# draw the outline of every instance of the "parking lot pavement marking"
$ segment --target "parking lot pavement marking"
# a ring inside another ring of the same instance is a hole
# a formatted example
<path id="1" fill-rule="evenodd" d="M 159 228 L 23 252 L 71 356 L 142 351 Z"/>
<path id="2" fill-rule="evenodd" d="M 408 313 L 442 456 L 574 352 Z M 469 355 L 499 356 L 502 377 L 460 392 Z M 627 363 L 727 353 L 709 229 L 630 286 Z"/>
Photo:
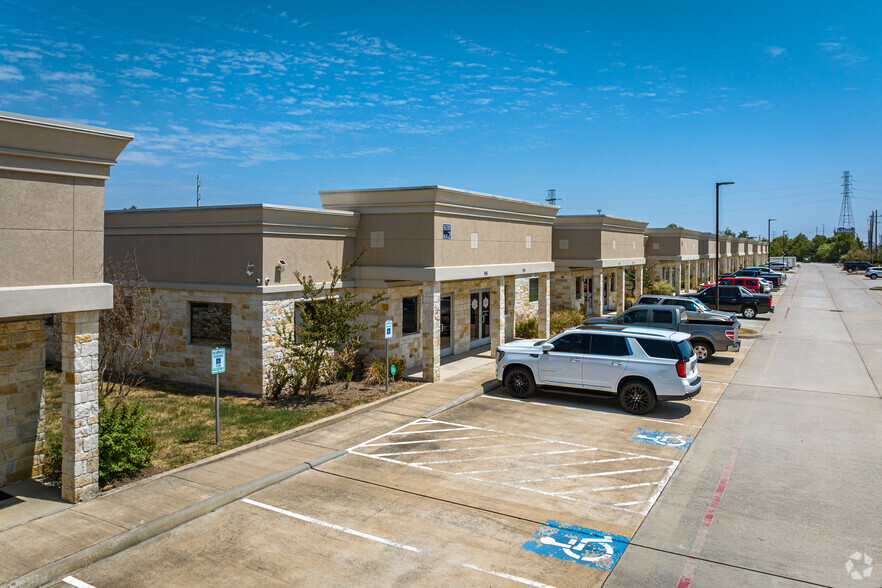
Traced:
<path id="1" fill-rule="evenodd" d="M 716 401 L 710 401 L 701 399 L 693 398 L 689 401 L 694 402 L 701 402 L 705 403 L 716 404 Z"/>
<path id="2" fill-rule="evenodd" d="M 482 483 L 511 488 L 554 498 L 643 515 L 647 513 L 680 461 L 632 452 L 586 446 L 571 442 L 429 419 L 421 418 L 349 449 L 348 454 L 464 478 Z M 494 445 L 481 441 L 492 436 L 501 442 Z M 467 427 L 474 435 L 462 438 L 461 433 Z M 383 438 L 393 436 L 402 441 L 388 442 Z M 635 464 L 631 467 L 614 467 L 625 462 Z M 535 447 L 534 451 L 520 451 L 516 448 Z M 431 459 L 443 455 L 454 457 L 450 459 Z M 407 440 L 407 435 L 417 436 L 417 440 Z M 621 495 L 621 491 L 629 491 L 629 495 Z M 615 464 L 611 469 L 606 464 Z"/>
<path id="3" fill-rule="evenodd" d="M 78 579 L 72 576 L 67 576 L 60 581 L 69 584 L 78 588 L 95 588 L 94 586 Z"/>
<path id="4" fill-rule="evenodd" d="M 241 502 L 302 521 L 314 524 L 365 539 L 414 553 L 425 553 L 424 550 L 418 548 L 332 523 L 297 513 L 254 500 L 245 498 Z M 477 571 L 539 588 L 555 588 L 547 584 L 509 574 L 487 570 L 471 564 L 459 562 L 461 566 Z M 81 588 L 96 588 L 69 576 L 63 580 Z"/>
<path id="5" fill-rule="evenodd" d="M 567 525 L 548 519 L 545 524 L 523 545 L 522 549 L 563 560 L 608 570 L 613 568 L 629 543 L 628 537 L 572 525 Z"/>
<path id="6" fill-rule="evenodd" d="M 677 434 L 669 432 L 651 430 L 642 428 L 638 428 L 629 438 L 629 440 L 653 445 L 673 447 L 686 450 L 690 447 L 695 437 L 691 435 Z"/>
<path id="7" fill-rule="evenodd" d="M 642 418 L 642 420 L 667 424 L 679 426 L 685 426 L 697 428 L 702 428 L 702 425 L 693 425 L 685 423 L 679 423 L 671 421 L 647 418 Z"/>

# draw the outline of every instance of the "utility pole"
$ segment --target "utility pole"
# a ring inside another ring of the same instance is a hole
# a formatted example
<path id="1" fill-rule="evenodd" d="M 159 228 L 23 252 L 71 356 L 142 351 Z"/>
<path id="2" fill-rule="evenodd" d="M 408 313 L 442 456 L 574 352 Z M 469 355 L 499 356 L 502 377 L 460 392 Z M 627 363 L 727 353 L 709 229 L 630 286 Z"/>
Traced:
<path id="1" fill-rule="evenodd" d="M 200 180 L 200 176 L 201 175 L 197 174 L 196 191 L 196 206 L 198 207 L 200 203 L 201 197 L 200 190 L 201 184 Z"/>

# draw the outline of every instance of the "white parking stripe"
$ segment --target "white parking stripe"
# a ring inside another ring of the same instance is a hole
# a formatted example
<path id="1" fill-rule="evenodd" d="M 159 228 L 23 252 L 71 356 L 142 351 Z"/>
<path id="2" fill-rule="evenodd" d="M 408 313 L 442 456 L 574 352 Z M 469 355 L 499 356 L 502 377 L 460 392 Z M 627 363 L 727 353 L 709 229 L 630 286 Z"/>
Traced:
<path id="1" fill-rule="evenodd" d="M 249 504 L 303 521 L 308 522 L 329 528 L 363 538 L 398 548 L 413 552 L 420 552 L 421 550 L 417 548 L 378 537 L 317 519 L 249 499 L 246 498 L 241 501 Z"/>
<path id="2" fill-rule="evenodd" d="M 460 564 L 464 567 L 499 577 L 538 588 L 554 588 L 554 587 L 543 583 L 500 572 L 489 571 L 470 564 Z"/>
<path id="3" fill-rule="evenodd" d="M 351 529 L 263 503 L 246 498 L 242 502 L 303 521 L 315 524 L 380 543 L 416 553 L 424 553 L 421 549 Z M 555 588 L 550 585 L 505 573 L 490 571 L 468 563 L 458 563 L 463 567 L 538 588 Z M 96 588 L 69 576 L 65 581 L 81 588 Z"/>
<path id="4" fill-rule="evenodd" d="M 646 468 L 627 470 L 598 472 L 586 474 L 576 474 L 565 476 L 531 479 L 516 480 L 512 482 L 518 484 L 533 483 L 559 480 L 585 478 L 604 476 L 611 476 L 621 474 L 623 474 L 668 469 L 668 467 L 656 467 L 654 468 Z"/>
<path id="5" fill-rule="evenodd" d="M 674 425 L 679 426 L 690 426 L 695 427 L 695 425 L 689 425 L 684 423 L 680 423 L 669 421 L 656 419 L 646 418 L 641 419 L 643 420 L 662 423 Z M 700 426 L 697 428 L 701 428 Z"/>
<path id="6" fill-rule="evenodd" d="M 618 490 L 634 488 L 638 487 L 651 486 L 657 485 L 659 483 L 657 480 L 653 482 L 640 483 L 617 486 L 614 486 L 598 488 L 593 489 L 592 491 L 595 492 L 614 490 Z"/>
<path id="7" fill-rule="evenodd" d="M 366 457 L 384 457 L 398 455 L 405 455 L 429 453 L 448 452 L 464 451 L 468 450 L 518 446 L 529 445 L 538 445 L 548 443 L 544 441 L 534 441 L 530 442 L 520 443 L 505 445 L 483 446 L 459 448 L 425 450 L 387 453 L 379 454 L 372 454 L 349 450 L 350 454 L 360 455 Z"/>
<path id="8" fill-rule="evenodd" d="M 693 402 L 700 402 L 707 403 L 716 404 L 716 401 L 710 401 L 701 399 L 693 398 L 690 400 Z"/>
<path id="9" fill-rule="evenodd" d="M 399 435 L 407 435 L 429 433 L 439 432 L 460 431 L 475 429 L 477 427 L 468 426 L 464 426 L 460 428 L 438 429 L 419 430 L 413 431 L 406 431 L 391 433 L 386 434 L 390 436 Z"/>
<path id="10" fill-rule="evenodd" d="M 363 444 L 359 447 L 374 447 L 398 445 L 412 444 L 434 442 L 466 440 L 495 437 L 506 436 L 503 434 L 496 434 L 494 435 L 482 435 L 470 437 L 455 437 L 451 438 L 429 439 L 409 441 L 393 442 L 383 443 Z"/>
<path id="11" fill-rule="evenodd" d="M 489 395 L 485 395 L 481 398 L 486 398 L 519 403 L 526 404 L 541 406 L 545 406 L 565 409 L 570 410 L 584 410 L 579 407 L 573 407 L 554 404 L 538 402 L 526 400 L 522 400 Z"/>
<path id="12" fill-rule="evenodd" d="M 556 464 L 543 464 L 531 466 L 522 466 L 518 467 L 518 471 L 530 469 L 538 469 L 552 467 L 558 468 L 599 463 L 605 463 L 617 461 L 621 461 L 641 459 L 640 455 L 635 457 L 615 458 L 568 463 Z M 506 468 L 502 469 L 480 470 L 473 471 L 458 472 L 454 475 L 471 474 L 481 474 L 507 471 L 511 471 L 511 468 Z"/>
<path id="13" fill-rule="evenodd" d="M 538 452 L 526 454 L 521 454 L 494 456 L 471 458 L 456 460 L 443 460 L 427 462 L 412 462 L 408 465 L 429 465 L 451 463 L 461 463 L 473 461 L 484 461 L 504 459 L 510 460 L 520 458 L 533 457 L 543 455 L 552 455 L 570 453 L 574 453 L 590 451 L 597 451 L 597 448 L 586 448 L 584 449 L 573 449 L 545 452 Z"/>
<path id="14" fill-rule="evenodd" d="M 72 576 L 68 576 L 64 578 L 63 577 L 62 581 L 78 588 L 95 588 L 94 586 L 78 579 Z"/>

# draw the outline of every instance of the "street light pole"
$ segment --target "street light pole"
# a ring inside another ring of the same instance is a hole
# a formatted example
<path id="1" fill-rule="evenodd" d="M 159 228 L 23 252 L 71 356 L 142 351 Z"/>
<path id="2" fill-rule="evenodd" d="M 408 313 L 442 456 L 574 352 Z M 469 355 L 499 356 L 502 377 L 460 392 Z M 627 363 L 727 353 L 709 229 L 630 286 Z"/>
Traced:
<path id="1" fill-rule="evenodd" d="M 772 219 L 768 219 L 768 236 L 767 245 L 768 249 L 767 254 L 767 265 L 771 271 L 770 259 L 771 255 L 771 237 L 770 226 L 771 222 L 778 219 L 770 218 Z"/>
<path id="2" fill-rule="evenodd" d="M 719 310 L 719 294 L 720 288 L 719 265 L 719 189 L 721 185 L 730 185 L 735 183 L 733 182 L 716 182 L 716 216 L 716 225 L 715 236 L 716 240 L 715 249 L 715 288 L 716 310 Z"/>

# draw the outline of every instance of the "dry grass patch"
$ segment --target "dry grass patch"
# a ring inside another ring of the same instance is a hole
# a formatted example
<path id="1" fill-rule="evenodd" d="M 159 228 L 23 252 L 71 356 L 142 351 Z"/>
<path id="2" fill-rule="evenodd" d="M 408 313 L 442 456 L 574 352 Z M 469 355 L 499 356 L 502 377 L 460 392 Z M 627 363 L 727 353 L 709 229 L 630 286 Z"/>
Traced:
<path id="1" fill-rule="evenodd" d="M 347 386 L 341 383 L 318 388 L 313 395 L 313 401 L 307 405 L 297 397 L 274 402 L 222 393 L 220 400 L 220 445 L 215 445 L 214 390 L 166 382 L 149 381 L 133 389 L 126 401 L 130 403 L 139 402 L 150 421 L 150 431 L 157 441 L 150 465 L 133 478 L 116 481 L 105 489 L 182 466 L 202 459 L 343 411 L 349 408 L 375 400 L 415 386 L 415 382 L 391 382 L 388 394 L 382 386 L 362 386 L 357 381 Z M 46 370 L 46 428 L 47 448 L 61 436 L 61 373 Z"/>

